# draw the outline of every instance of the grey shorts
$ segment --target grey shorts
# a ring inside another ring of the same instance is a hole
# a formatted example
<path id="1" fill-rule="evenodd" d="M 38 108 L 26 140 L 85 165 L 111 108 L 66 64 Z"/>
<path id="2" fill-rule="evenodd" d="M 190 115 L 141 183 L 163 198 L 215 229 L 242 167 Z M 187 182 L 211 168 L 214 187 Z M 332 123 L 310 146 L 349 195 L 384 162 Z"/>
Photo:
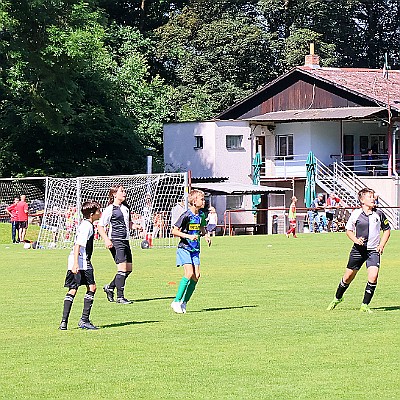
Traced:
<path id="1" fill-rule="evenodd" d="M 128 240 L 111 239 L 113 244 L 113 247 L 109 249 L 114 259 L 116 264 L 124 263 L 124 262 L 128 263 L 132 263 L 132 254 Z"/>
<path id="2" fill-rule="evenodd" d="M 380 254 L 375 250 L 368 250 L 362 246 L 358 246 L 354 245 L 350 251 L 349 258 L 347 268 L 354 270 L 359 270 L 366 261 L 366 267 L 375 266 L 379 268 L 380 266 Z"/>

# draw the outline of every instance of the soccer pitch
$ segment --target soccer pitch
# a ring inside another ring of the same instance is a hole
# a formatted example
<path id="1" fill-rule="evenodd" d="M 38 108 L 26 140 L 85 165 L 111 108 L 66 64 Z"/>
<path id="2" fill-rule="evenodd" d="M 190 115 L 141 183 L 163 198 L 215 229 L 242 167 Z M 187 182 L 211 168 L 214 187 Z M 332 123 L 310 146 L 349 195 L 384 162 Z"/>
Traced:
<path id="1" fill-rule="evenodd" d="M 185 315 L 174 314 L 170 307 L 183 271 L 175 267 L 175 249 L 134 249 L 134 271 L 126 283 L 126 297 L 136 301 L 130 305 L 119 305 L 107 302 L 102 286 L 110 281 L 115 270 L 108 250 L 94 250 L 93 261 L 98 288 L 91 317 L 99 331 L 84 331 L 77 328 L 83 304 L 84 287 L 78 292 L 72 310 L 68 331 L 58 331 L 65 291 L 63 287 L 68 250 L 24 250 L 21 245 L 0 245 L 2 288 L 0 292 L 0 399 L 330 399 L 400 399 L 400 293 L 399 247 L 400 232 L 393 233 L 382 259 L 382 268 L 370 315 L 358 312 L 366 282 L 366 272 L 364 267 L 345 295 L 345 300 L 333 311 L 325 311 L 334 294 L 346 264 L 351 243 L 342 232 L 320 235 L 300 234 L 298 239 L 287 239 L 284 235 L 216 237 L 210 249 L 202 243 L 202 276 Z"/>

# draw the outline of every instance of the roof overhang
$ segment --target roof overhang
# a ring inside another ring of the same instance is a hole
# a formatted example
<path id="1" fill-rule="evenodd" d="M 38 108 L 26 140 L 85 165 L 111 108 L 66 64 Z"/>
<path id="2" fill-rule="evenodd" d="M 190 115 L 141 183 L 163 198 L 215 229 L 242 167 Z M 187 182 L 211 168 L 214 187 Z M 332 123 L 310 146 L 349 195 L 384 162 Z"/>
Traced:
<path id="1" fill-rule="evenodd" d="M 292 190 L 293 189 L 287 188 L 266 186 L 246 184 L 226 182 L 222 182 L 220 183 L 194 183 L 190 186 L 193 188 L 202 190 L 211 194 L 220 194 L 224 195 L 229 194 L 252 194 L 275 193 L 285 193 L 283 192 Z"/>
<path id="2" fill-rule="evenodd" d="M 346 120 L 353 120 L 371 118 L 373 117 L 378 118 L 382 118 L 387 117 L 387 109 L 383 107 L 344 107 L 342 108 L 308 109 L 306 110 L 292 110 L 272 112 L 245 119 L 243 119 L 252 122 L 269 122 L 276 123 L 274 122 L 321 121 Z"/>

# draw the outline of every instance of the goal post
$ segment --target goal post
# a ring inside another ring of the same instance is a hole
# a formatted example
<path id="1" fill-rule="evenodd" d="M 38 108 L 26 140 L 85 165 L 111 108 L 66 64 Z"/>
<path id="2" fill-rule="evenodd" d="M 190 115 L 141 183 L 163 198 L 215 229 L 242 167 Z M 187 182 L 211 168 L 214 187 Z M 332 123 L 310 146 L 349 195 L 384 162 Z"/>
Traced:
<path id="1" fill-rule="evenodd" d="M 124 176 L 108 176 L 65 178 L 48 178 L 47 185 L 47 191 L 42 222 L 38 240 L 38 248 L 71 248 L 74 239 L 76 228 L 79 224 L 81 216 L 80 212 L 81 204 L 88 200 L 94 200 L 100 203 L 103 210 L 108 204 L 108 196 L 110 187 L 114 185 L 123 185 L 127 194 L 126 200 L 130 208 L 133 227 L 130 233 L 132 246 L 141 246 L 145 240 L 150 247 L 168 247 L 175 246 L 176 242 L 171 235 L 172 210 L 181 201 L 187 199 L 187 192 L 188 182 L 187 173 L 162 173 L 160 174 L 147 174 Z M 95 228 L 95 246 L 100 247 L 104 245 Z"/>

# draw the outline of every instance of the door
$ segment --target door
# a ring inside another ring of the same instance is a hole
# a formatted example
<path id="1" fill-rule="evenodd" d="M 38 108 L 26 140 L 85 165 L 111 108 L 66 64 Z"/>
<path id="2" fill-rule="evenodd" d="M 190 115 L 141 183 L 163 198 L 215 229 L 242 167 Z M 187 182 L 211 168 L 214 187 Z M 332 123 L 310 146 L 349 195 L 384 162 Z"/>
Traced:
<path id="1" fill-rule="evenodd" d="M 349 160 L 353 160 L 354 158 L 354 136 L 352 135 L 344 135 L 343 140 L 343 146 L 344 144 L 343 153 L 343 157 L 344 161 Z"/>

